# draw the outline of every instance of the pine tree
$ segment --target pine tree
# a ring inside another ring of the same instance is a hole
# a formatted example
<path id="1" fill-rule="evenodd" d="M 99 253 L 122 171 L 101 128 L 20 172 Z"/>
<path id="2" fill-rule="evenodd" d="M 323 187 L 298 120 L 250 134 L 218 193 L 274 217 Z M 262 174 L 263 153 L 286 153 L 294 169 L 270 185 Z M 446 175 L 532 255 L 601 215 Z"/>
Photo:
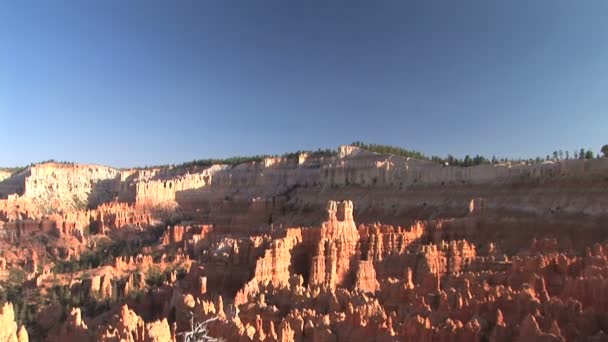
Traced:
<path id="1" fill-rule="evenodd" d="M 604 157 L 608 158 L 608 144 L 607 144 L 603 146 L 602 145 L 601 152 L 603 153 Z"/>

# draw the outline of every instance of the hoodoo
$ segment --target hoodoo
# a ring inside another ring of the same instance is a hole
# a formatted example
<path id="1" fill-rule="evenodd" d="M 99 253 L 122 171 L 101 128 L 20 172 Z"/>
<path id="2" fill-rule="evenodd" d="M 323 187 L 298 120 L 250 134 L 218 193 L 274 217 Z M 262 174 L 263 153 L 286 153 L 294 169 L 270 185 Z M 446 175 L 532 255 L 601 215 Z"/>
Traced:
<path id="1" fill-rule="evenodd" d="M 303 153 L 249 161 L 232 165 L 198 165 L 122 170 L 94 165 L 47 163 L 32 166 L 0 179 L 0 277 L 3 300 L 0 329 L 1 341 L 117 341 L 178 341 L 195 333 L 230 340 L 299 341 L 438 341 L 449 340 L 528 341 L 603 340 L 607 336 L 608 238 L 604 217 L 608 214 L 608 159 L 566 160 L 533 165 L 495 164 L 461 167 L 373 152 L 353 146 L 341 146 L 338 153 Z"/>

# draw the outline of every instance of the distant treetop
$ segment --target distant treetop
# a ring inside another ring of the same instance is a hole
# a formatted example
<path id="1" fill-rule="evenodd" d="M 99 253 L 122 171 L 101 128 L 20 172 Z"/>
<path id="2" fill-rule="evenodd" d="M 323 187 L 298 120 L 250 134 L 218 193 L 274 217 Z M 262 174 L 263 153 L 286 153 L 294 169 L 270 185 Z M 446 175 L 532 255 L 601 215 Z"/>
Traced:
<path id="1" fill-rule="evenodd" d="M 515 159 L 501 158 L 499 159 L 494 156 L 490 159 L 480 155 L 476 155 L 472 157 L 468 155 L 461 159 L 455 157 L 449 154 L 445 158 L 437 156 L 428 156 L 418 151 L 390 145 L 365 143 L 360 141 L 355 141 L 350 145 L 366 150 L 382 154 L 389 154 L 409 158 L 432 161 L 444 165 L 468 167 L 485 164 L 513 163 L 538 164 L 547 161 L 557 161 L 573 159 L 589 159 L 600 158 L 599 154 L 595 155 L 591 149 L 585 149 L 575 150 L 571 156 L 568 150 L 564 151 L 560 150 L 544 157 L 529 158 L 525 159 L 519 158 Z M 167 164 L 139 167 L 133 167 L 137 169 L 173 168 L 184 169 L 205 168 L 214 165 L 228 165 L 233 167 L 240 164 L 254 162 L 261 162 L 266 158 L 280 157 L 288 159 L 297 158 L 300 154 L 307 153 L 311 156 L 316 157 L 334 157 L 338 155 L 338 151 L 334 149 L 319 149 L 315 151 L 309 150 L 301 150 L 294 152 L 285 153 L 281 155 L 273 155 L 267 154 L 251 156 L 237 156 L 226 158 L 211 158 L 194 160 L 178 164 Z M 0 167 L 0 171 L 10 172 L 12 174 L 20 173 L 29 167 L 41 164 L 50 163 L 55 163 L 67 165 L 74 165 L 74 162 L 64 161 L 57 161 L 54 159 L 48 159 L 25 166 L 17 167 Z M 600 148 L 604 157 L 608 158 L 608 143 Z"/>
<path id="2" fill-rule="evenodd" d="M 420 159 L 429 159 L 421 153 L 417 151 L 394 146 L 379 144 L 369 144 L 359 141 L 354 141 L 351 145 L 370 151 L 382 154 L 391 154 L 399 156 Z"/>
<path id="3" fill-rule="evenodd" d="M 169 164 L 140 167 L 135 168 L 142 169 L 167 168 L 187 169 L 201 167 L 209 167 L 213 165 L 228 165 L 233 167 L 241 164 L 255 162 L 261 162 L 266 158 L 280 157 L 288 159 L 296 158 L 304 152 L 316 157 L 326 157 L 337 156 L 338 154 L 337 150 L 329 149 L 319 149 L 315 151 L 309 150 L 302 150 L 294 152 L 285 153 L 281 155 L 273 155 L 267 154 L 251 156 L 238 156 L 221 159 L 222 158 L 214 158 L 194 160 L 178 164 Z"/>
<path id="4" fill-rule="evenodd" d="M 557 161 L 571 159 L 568 151 L 564 154 L 562 150 L 554 151 L 552 155 L 548 155 L 544 158 L 539 157 L 535 158 L 521 159 L 523 158 L 513 159 L 503 158 L 499 159 L 494 156 L 490 159 L 480 155 L 471 156 L 467 155 L 462 159 L 457 158 L 449 154 L 444 158 L 437 156 L 433 156 L 429 157 L 417 151 L 388 145 L 376 144 L 369 144 L 358 141 L 351 143 L 351 145 L 367 150 L 383 154 L 390 154 L 400 156 L 432 161 L 444 165 L 468 167 L 485 164 L 514 163 L 537 164 L 547 161 Z M 593 159 L 595 155 L 590 148 L 586 150 L 582 148 L 579 150 L 574 150 L 573 159 Z M 604 156 L 608 157 L 608 145 L 604 145 L 601 150 Z"/>
<path id="5" fill-rule="evenodd" d="M 471 157 L 468 155 L 463 159 L 458 159 L 449 154 L 446 159 L 436 156 L 429 157 L 417 151 L 394 146 L 378 144 L 369 144 L 358 141 L 354 141 L 351 145 L 363 149 L 382 154 L 390 154 L 399 156 L 432 161 L 446 165 L 444 164 L 455 166 L 465 166 L 465 167 L 491 163 L 491 161 L 482 156 L 478 155 Z M 497 161 L 495 157 L 493 159 L 496 163 Z"/>
<path id="6" fill-rule="evenodd" d="M 37 165 L 49 163 L 54 163 L 66 165 L 72 165 L 76 164 L 74 162 L 64 161 L 57 161 L 54 159 L 50 159 L 41 161 L 37 162 L 31 163 L 30 164 L 26 166 L 6 167 L 0 167 L 0 171 L 3 171 L 8 172 L 14 175 L 15 174 L 25 171 L 28 167 L 32 167 Z"/>

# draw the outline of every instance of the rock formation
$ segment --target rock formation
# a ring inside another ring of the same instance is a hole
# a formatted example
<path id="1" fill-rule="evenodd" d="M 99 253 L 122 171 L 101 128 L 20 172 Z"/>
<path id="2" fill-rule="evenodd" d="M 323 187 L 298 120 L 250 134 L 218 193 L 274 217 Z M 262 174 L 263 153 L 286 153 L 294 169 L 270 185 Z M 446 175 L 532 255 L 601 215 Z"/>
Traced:
<path id="1" fill-rule="evenodd" d="M 28 342 L 28 334 L 24 326 L 22 325 L 18 327 L 17 323 L 15 321 L 14 311 L 12 303 L 6 302 L 0 309 L 0 341 L 15 342 Z"/>
<path id="2" fill-rule="evenodd" d="M 120 310 L 120 312 L 113 317 L 107 330 L 101 333 L 96 339 L 100 341 L 109 341 L 122 340 L 138 342 L 151 342 L 174 341 L 175 337 L 171 333 L 170 328 L 166 319 L 147 323 L 125 304 Z"/>
<path id="3" fill-rule="evenodd" d="M 94 165 L 38 164 L 14 174 L 0 174 L 0 341 L 42 341 L 179 341 L 188 333 L 202 333 L 232 341 L 604 341 L 608 335 L 608 240 L 604 217 L 608 212 L 608 159 L 558 161 L 535 165 L 508 164 L 455 167 L 414 159 L 374 153 L 345 145 L 334 155 L 299 153 L 282 157 L 270 157 L 236 165 L 200 165 L 123 170 Z"/>

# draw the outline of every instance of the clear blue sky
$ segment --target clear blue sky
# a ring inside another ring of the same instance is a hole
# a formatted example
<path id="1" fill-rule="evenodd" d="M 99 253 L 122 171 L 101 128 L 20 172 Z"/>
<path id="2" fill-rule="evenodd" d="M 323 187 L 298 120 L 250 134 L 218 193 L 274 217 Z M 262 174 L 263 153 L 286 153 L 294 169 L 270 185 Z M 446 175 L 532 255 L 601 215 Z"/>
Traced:
<path id="1" fill-rule="evenodd" d="M 488 156 L 543 156 L 557 149 L 591 148 L 596 152 L 608 139 L 608 1 L 305 1 L 108 1 L 4 1 L 0 4 L 0 165 L 20 165 L 49 158 L 123 166 L 178 162 L 198 158 L 221 157 L 333 147 L 356 140 L 413 148 L 428 154 L 465 156 L 478 153 Z"/>

